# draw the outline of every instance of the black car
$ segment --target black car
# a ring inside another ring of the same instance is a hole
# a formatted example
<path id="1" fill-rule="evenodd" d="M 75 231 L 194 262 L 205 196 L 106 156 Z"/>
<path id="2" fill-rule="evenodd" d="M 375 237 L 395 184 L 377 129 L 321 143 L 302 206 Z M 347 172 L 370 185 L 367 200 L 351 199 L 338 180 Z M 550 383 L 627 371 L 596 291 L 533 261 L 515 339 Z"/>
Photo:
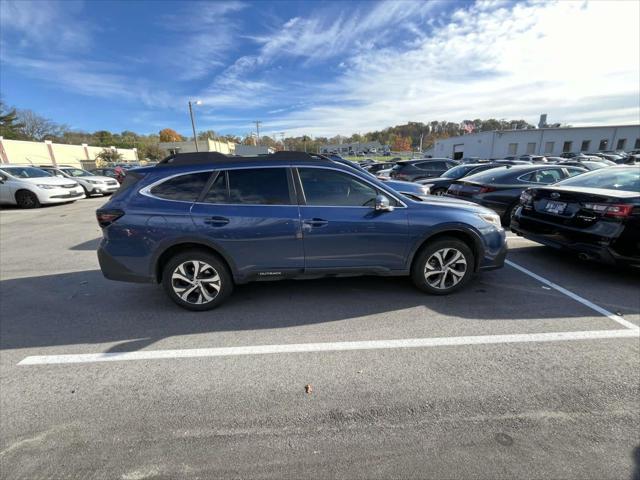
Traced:
<path id="1" fill-rule="evenodd" d="M 585 173 L 586 169 L 572 166 L 550 165 L 533 165 L 503 166 L 475 174 L 453 182 L 447 191 L 447 195 L 471 201 L 492 209 L 500 215 L 504 226 L 509 226 L 512 210 L 518 205 L 520 194 L 529 187 L 552 184 L 573 176 Z"/>
<path id="2" fill-rule="evenodd" d="M 371 173 L 374 174 L 380 171 L 386 169 L 391 168 L 396 164 L 393 162 L 376 162 L 376 163 L 366 166 L 364 166 L 365 169 Z"/>
<path id="3" fill-rule="evenodd" d="M 470 163 L 456 166 L 446 171 L 442 176 L 435 178 L 425 180 L 421 180 L 417 182 L 429 188 L 431 195 L 445 195 L 449 186 L 456 180 L 471 175 L 478 173 L 482 171 L 494 168 L 501 167 L 502 165 L 495 163 Z"/>
<path id="4" fill-rule="evenodd" d="M 448 170 L 459 164 L 458 162 L 447 158 L 441 158 L 437 159 L 423 159 L 400 161 L 391 169 L 390 177 L 394 179 L 412 182 L 440 176 Z"/>
<path id="5" fill-rule="evenodd" d="M 575 252 L 583 259 L 600 261 L 604 263 L 640 266 L 640 166 L 616 166 L 587 173 L 558 183 L 552 186 L 531 188 L 523 192 L 520 198 L 520 204 L 514 211 L 511 223 L 511 231 L 544 245 Z"/>
<path id="6" fill-rule="evenodd" d="M 566 160 L 557 163 L 560 165 L 580 167 L 589 170 L 595 170 L 611 166 L 607 160 L 601 160 L 603 161 L 595 160 Z"/>

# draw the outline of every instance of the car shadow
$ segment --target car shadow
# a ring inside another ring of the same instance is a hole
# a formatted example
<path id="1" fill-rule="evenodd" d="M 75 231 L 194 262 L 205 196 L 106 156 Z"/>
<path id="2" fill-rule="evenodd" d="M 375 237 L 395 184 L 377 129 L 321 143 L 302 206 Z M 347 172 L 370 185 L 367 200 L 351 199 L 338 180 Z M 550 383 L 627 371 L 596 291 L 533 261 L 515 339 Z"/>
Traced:
<path id="1" fill-rule="evenodd" d="M 237 286 L 233 295 L 217 309 L 206 312 L 189 312 L 173 304 L 158 286 L 107 281 L 98 270 L 94 270 L 0 281 L 0 349 L 86 344 L 117 343 L 108 351 L 131 351 L 138 350 L 164 338 L 211 332 L 256 331 L 267 329 L 280 329 L 328 323 L 380 314 L 394 314 L 392 322 L 421 321 L 449 321 L 472 323 L 480 321 L 562 319 L 593 316 L 591 312 L 555 291 L 542 289 L 539 283 L 509 267 L 498 271 L 486 272 L 473 278 L 464 290 L 448 296 L 427 295 L 415 289 L 408 278 L 391 277 L 330 278 L 315 280 L 293 280 L 254 283 Z M 387 328 L 392 325 L 387 317 L 368 324 L 370 329 Z M 421 306 L 418 311 L 401 312 Z"/>
<path id="2" fill-rule="evenodd" d="M 102 237 L 98 237 L 100 238 L 93 239 L 73 246 L 69 248 L 69 250 L 76 251 L 96 251 L 100 242 Z"/>

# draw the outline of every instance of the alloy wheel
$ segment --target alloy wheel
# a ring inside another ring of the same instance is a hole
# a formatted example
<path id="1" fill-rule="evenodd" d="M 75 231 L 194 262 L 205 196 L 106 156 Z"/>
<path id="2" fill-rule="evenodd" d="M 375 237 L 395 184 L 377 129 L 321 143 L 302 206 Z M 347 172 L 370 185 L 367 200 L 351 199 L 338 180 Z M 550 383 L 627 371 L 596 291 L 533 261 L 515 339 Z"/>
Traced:
<path id="1" fill-rule="evenodd" d="M 217 297 L 221 288 L 221 278 L 218 272 L 210 265 L 204 261 L 196 260 L 188 260 L 177 266 L 173 272 L 171 278 L 171 285 L 175 294 L 185 302 L 198 305 L 209 303 Z"/>
<path id="2" fill-rule="evenodd" d="M 425 265 L 424 274 L 425 279 L 428 284 L 435 289 L 444 290 L 451 288 L 458 284 L 463 278 L 467 270 L 467 262 L 465 257 L 462 252 L 454 248 L 443 248 L 436 251 L 430 256 Z"/>

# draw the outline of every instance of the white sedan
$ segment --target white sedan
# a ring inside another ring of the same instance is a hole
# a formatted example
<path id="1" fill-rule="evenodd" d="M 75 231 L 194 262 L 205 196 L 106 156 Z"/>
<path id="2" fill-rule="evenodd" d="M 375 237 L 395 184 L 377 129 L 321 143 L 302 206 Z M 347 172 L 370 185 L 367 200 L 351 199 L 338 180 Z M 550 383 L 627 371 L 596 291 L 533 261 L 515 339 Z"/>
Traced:
<path id="1" fill-rule="evenodd" d="M 17 205 L 22 208 L 36 208 L 43 204 L 71 202 L 85 197 L 84 189 L 75 181 L 65 178 L 55 177 L 41 169 L 29 166 L 25 166 L 2 164 L 0 168 L 0 203 L 5 204 Z"/>

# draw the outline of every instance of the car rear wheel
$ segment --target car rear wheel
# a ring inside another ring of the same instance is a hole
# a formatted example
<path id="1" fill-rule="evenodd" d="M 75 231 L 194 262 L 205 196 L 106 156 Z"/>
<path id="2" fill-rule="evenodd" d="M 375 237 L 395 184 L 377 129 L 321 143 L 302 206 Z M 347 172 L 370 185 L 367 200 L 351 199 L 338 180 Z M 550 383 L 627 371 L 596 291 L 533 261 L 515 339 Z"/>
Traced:
<path id="1" fill-rule="evenodd" d="M 419 289 L 432 294 L 445 295 L 456 291 L 463 287 L 470 279 L 473 274 L 475 260 L 473 253 L 467 244 L 455 238 L 446 237 L 429 244 L 422 250 L 414 261 L 411 276 L 414 283 Z"/>
<path id="2" fill-rule="evenodd" d="M 18 206 L 25 209 L 36 208 L 40 207 L 40 203 L 37 196 L 33 192 L 26 190 L 21 190 L 16 193 L 15 197 Z"/>
<path id="3" fill-rule="evenodd" d="M 179 254 L 173 257 L 164 267 L 162 277 L 163 288 L 169 297 L 178 305 L 189 310 L 200 311 L 208 310 L 216 307 L 230 295 L 233 289 L 233 281 L 226 265 L 217 256 L 201 251 L 194 251 Z"/>

